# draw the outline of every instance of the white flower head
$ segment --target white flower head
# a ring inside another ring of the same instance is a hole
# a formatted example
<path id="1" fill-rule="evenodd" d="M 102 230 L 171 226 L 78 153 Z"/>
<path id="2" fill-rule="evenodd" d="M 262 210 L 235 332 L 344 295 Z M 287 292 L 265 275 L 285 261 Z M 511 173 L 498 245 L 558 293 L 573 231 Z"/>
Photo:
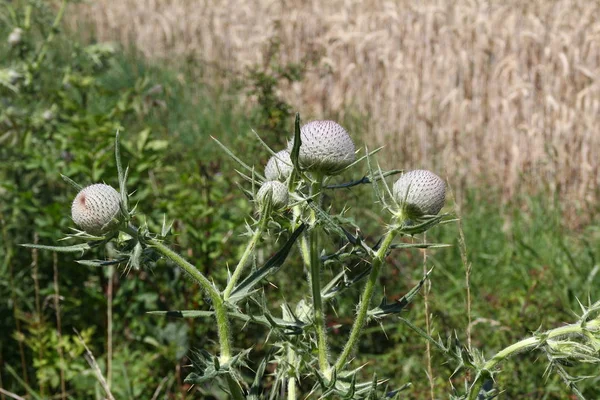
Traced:
<path id="1" fill-rule="evenodd" d="M 427 170 L 414 170 L 405 173 L 393 184 L 393 195 L 396 202 L 401 208 L 401 212 L 409 219 L 418 218 L 427 215 L 437 215 L 444 205 L 445 199 L 446 187 L 445 183 L 439 176 Z"/>
<path id="2" fill-rule="evenodd" d="M 276 180 L 280 181 L 284 181 L 290 176 L 293 169 L 292 160 L 291 162 L 290 154 L 288 150 L 280 151 L 270 158 L 265 168 L 265 176 L 267 180 L 272 181 Z"/>
<path id="3" fill-rule="evenodd" d="M 311 172 L 327 175 L 336 175 L 355 160 L 355 146 L 347 131 L 340 125 L 333 121 L 312 121 L 301 127 L 301 142 L 298 160 L 301 167 Z M 293 140 L 289 144 L 288 149 L 291 153 L 293 146 Z"/>
<path id="4" fill-rule="evenodd" d="M 100 234 L 104 233 L 110 229 L 112 221 L 118 214 L 120 210 L 121 195 L 112 187 L 105 184 L 93 184 L 81 190 L 74 199 L 71 210 L 73 221 L 83 230 L 91 234 Z"/>

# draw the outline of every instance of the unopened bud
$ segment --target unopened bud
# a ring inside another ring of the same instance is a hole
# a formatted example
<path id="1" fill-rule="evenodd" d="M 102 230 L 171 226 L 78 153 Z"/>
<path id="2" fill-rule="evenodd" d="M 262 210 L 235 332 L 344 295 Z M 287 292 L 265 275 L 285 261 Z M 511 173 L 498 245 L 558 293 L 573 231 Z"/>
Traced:
<path id="1" fill-rule="evenodd" d="M 264 204 L 268 197 L 266 196 L 271 196 L 272 206 L 273 210 L 278 210 L 283 208 L 287 206 L 289 201 L 289 195 L 288 191 L 287 186 L 282 183 L 278 181 L 266 181 L 259 190 L 257 194 L 257 201 L 259 205 Z"/>
<path id="2" fill-rule="evenodd" d="M 421 217 L 425 215 L 437 215 L 444 205 L 446 188 L 445 182 L 438 176 L 432 172 L 425 170 L 414 170 L 403 174 L 394 184 L 393 189 L 393 193 L 395 201 L 400 206 L 401 211 L 405 218 L 412 219 Z"/>
<path id="3" fill-rule="evenodd" d="M 346 130 L 340 125 L 333 121 L 312 121 L 301 127 L 301 142 L 298 160 L 301 167 L 309 171 L 325 175 L 335 175 L 341 172 L 341 170 L 350 165 L 355 159 L 355 147 L 353 142 Z M 293 139 L 289 144 L 289 152 L 293 147 Z"/>
<path id="4" fill-rule="evenodd" d="M 75 198 L 72 204 L 72 219 L 81 229 L 91 234 L 100 234 L 104 233 L 110 229 L 114 218 L 116 218 L 120 210 L 121 195 L 112 187 L 105 184 L 93 184 L 81 190 Z"/>
<path id="5" fill-rule="evenodd" d="M 265 176 L 267 180 L 272 181 L 276 180 L 281 181 L 285 181 L 290 175 L 293 169 L 292 162 L 290 157 L 290 153 L 286 150 L 280 151 L 270 158 L 265 168 Z"/>

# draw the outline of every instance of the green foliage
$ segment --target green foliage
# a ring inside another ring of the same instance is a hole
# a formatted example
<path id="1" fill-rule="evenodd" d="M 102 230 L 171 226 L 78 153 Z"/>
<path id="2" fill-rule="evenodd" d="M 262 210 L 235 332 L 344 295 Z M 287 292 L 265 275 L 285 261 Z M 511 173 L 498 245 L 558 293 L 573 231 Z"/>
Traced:
<path id="1" fill-rule="evenodd" d="M 152 212 L 142 216 L 152 228 L 162 221 L 165 211 L 173 218 L 180 245 L 201 256 L 203 269 L 217 268 L 223 276 L 227 271 L 213 260 L 236 253 L 236 237 L 229 239 L 230 231 L 246 216 L 247 206 L 223 207 L 223 201 L 239 201 L 226 195 L 230 188 L 229 178 L 222 175 L 214 161 L 181 156 L 181 152 L 204 148 L 201 138 L 186 130 L 183 124 L 175 127 L 174 102 L 196 97 L 167 73 L 136 64 L 108 44 L 81 45 L 63 33 L 60 21 L 63 9 L 55 13 L 45 1 L 20 1 L 0 4 L 0 78 L 12 78 L 0 81 L 0 298 L 0 323 L 3 333 L 0 348 L 0 362 L 13 365 L 21 381 L 0 371 L 3 388 L 20 392 L 26 384 L 43 394 L 61 391 L 56 385 L 57 366 L 62 364 L 68 390 L 77 387 L 83 397 L 95 393 L 94 386 L 76 385 L 82 375 L 90 372 L 80 353 L 69 350 L 73 328 L 95 330 L 85 338 L 103 366 L 108 345 L 114 345 L 115 369 L 121 349 L 132 353 L 155 352 L 155 358 L 139 357 L 137 367 L 156 372 L 155 378 L 138 377 L 130 382 L 144 381 L 146 385 L 136 385 L 133 398 L 150 397 L 164 376 L 175 380 L 177 359 L 184 361 L 185 351 L 167 352 L 165 338 L 171 336 L 168 322 L 140 320 L 145 311 L 170 304 L 183 308 L 186 300 L 203 303 L 203 298 L 194 290 L 187 290 L 186 280 L 174 269 L 162 269 L 153 276 L 151 271 L 133 271 L 126 275 L 107 276 L 102 270 L 76 265 L 71 256 L 60 256 L 56 269 L 59 293 L 53 287 L 54 261 L 49 254 L 32 251 L 15 245 L 59 237 L 70 227 L 69 206 L 76 192 L 60 177 L 64 174 L 85 185 L 102 180 L 117 187 L 113 150 L 115 131 L 121 131 L 123 156 L 132 166 L 128 182 L 133 202 Z M 113 313 L 120 316 L 113 321 L 115 343 L 107 344 L 107 291 L 110 280 L 114 283 Z M 59 295 L 62 335 L 58 338 L 53 299 Z M 218 130 L 234 122 L 230 114 L 220 120 L 212 119 L 210 129 Z M 17 28 L 22 30 L 21 41 L 15 46 L 4 40 Z M 112 249 L 97 245 L 94 258 L 104 260 Z M 153 365 L 161 353 L 174 363 Z M 155 198 L 158 186 L 171 200 Z M 206 325 L 193 333 L 201 336 L 212 329 Z M 55 344 L 65 342 L 62 360 Z M 157 276 L 162 277 L 159 290 L 152 290 Z M 187 332 L 195 325 L 191 323 L 177 325 Z M 122 380 L 115 380 L 115 393 L 120 393 Z M 186 112 L 190 115 L 196 111 L 191 103 Z M 157 81 L 171 85 L 164 91 Z"/>

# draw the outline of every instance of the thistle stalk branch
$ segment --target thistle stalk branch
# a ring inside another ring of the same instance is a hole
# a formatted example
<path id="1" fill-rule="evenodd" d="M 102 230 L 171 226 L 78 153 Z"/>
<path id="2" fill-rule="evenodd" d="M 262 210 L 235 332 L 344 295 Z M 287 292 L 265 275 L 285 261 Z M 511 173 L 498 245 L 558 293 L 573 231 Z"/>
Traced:
<path id="1" fill-rule="evenodd" d="M 296 380 L 294 375 L 290 375 L 288 382 L 287 395 L 288 400 L 297 400 L 297 389 Z M 295 368 L 296 362 L 296 353 L 293 347 L 288 344 L 287 353 L 287 360 L 290 368 Z"/>
<path id="2" fill-rule="evenodd" d="M 227 310 L 224 301 L 219 292 L 213 285 L 197 268 L 167 246 L 157 239 L 150 239 L 146 242 L 161 254 L 172 261 L 189 274 L 195 280 L 199 283 L 203 290 L 207 293 L 211 300 L 215 311 L 220 347 L 220 363 L 225 364 L 231 359 L 231 349 L 229 329 L 229 321 L 227 315 Z"/>
<path id="3" fill-rule="evenodd" d="M 372 260 L 372 268 L 362 294 L 358 311 L 347 342 L 335 365 L 336 371 L 341 371 L 344 367 L 356 344 L 366 321 L 368 309 L 370 304 L 380 271 L 385 259 L 386 254 L 396 234 L 396 230 L 390 230 Z"/>
<path id="4" fill-rule="evenodd" d="M 321 265 L 319 255 L 319 237 L 317 227 L 316 215 L 313 209 L 311 213 L 312 228 L 308 231 L 308 241 L 310 256 L 310 281 L 312 292 L 315 328 L 317 336 L 318 358 L 320 371 L 328 378 L 330 377 L 330 370 L 327 358 L 327 342 L 325 324 L 325 320 L 321 295 L 321 282 L 320 275 Z M 321 204 L 322 195 L 323 175 L 317 175 L 315 180 L 311 183 L 310 190 L 310 197 L 318 193 L 317 200 L 318 204 Z"/>
<path id="5" fill-rule="evenodd" d="M 236 267 L 223 293 L 223 297 L 224 301 L 227 301 L 247 264 L 249 258 L 265 230 L 268 220 L 268 212 L 262 212 L 260 218 L 258 225 L 250 241 L 247 245 L 245 250 Z"/>
<path id="6" fill-rule="evenodd" d="M 549 340 L 563 337 L 582 336 L 589 337 L 590 332 L 600 332 L 600 317 L 583 324 L 577 323 L 568 325 L 550 330 L 544 333 L 540 334 L 524 339 L 505 348 L 497 353 L 483 365 L 480 371 L 491 371 L 496 365 L 510 357 L 520 352 L 532 350 L 544 345 Z M 480 373 L 476 378 L 469 391 L 469 400 L 476 399 L 483 384 Z"/>

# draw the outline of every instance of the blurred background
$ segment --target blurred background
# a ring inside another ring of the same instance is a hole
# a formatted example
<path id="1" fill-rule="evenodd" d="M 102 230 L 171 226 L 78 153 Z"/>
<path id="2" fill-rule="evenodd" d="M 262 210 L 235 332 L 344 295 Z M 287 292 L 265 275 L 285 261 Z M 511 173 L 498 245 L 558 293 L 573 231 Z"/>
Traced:
<path id="1" fill-rule="evenodd" d="M 467 329 L 472 330 L 472 345 L 488 356 L 539 328 L 548 329 L 574 320 L 578 301 L 598 300 L 600 241 L 598 218 L 600 191 L 600 2 L 581 0 L 545 1 L 263 1 L 96 0 L 79 2 L 0 0 L 0 205 L 2 229 L 0 261 L 0 387 L 28 398 L 102 398 L 72 328 L 79 330 L 110 379 L 117 398 L 220 398 L 218 387 L 190 387 L 183 382 L 194 350 L 214 346 L 207 338 L 216 338 L 211 320 L 175 321 L 145 315 L 148 310 L 208 308 L 201 295 L 177 270 L 162 264 L 151 270 L 95 269 L 76 264 L 72 256 L 33 252 L 16 246 L 21 242 L 55 243 L 72 225 L 68 214 L 74 193 L 60 178 L 61 173 L 84 185 L 101 181 L 117 186 L 112 146 L 117 128 L 121 131 L 139 218 L 157 230 L 164 214 L 174 221 L 175 246 L 218 282 L 226 280 L 226 269 L 244 250 L 244 225 L 254 208 L 236 186 L 240 181 L 234 166 L 209 137 L 214 136 L 237 152 L 260 169 L 270 156 L 251 134 L 253 129 L 277 151 L 292 134 L 294 112 L 304 120 L 332 118 L 347 128 L 358 147 L 383 147 L 377 158 L 384 168 L 431 169 L 447 180 L 453 191 L 446 210 L 460 215 L 464 242 L 456 224 L 437 227 L 426 239 L 454 246 L 427 253 L 427 264 L 435 266 L 428 298 L 434 336 L 455 335 L 465 342 Z M 393 387 L 412 382 L 405 397 L 418 399 L 443 398 L 464 385 L 464 377 L 450 378 L 454 368 L 432 350 L 432 378 L 427 377 L 425 342 L 397 321 L 387 320 L 383 327 L 370 325 L 358 351 L 356 365 L 365 363 L 364 376 L 390 377 Z M 497 380 L 507 399 L 565 399 L 570 395 L 556 375 L 544 376 L 546 363 L 534 354 L 514 357 Z M 393 257 L 382 278 L 388 299 L 399 298 L 421 278 L 424 254 L 415 250 Z M 366 187 L 342 195 L 367 235 L 376 239 L 387 218 Z M 339 348 L 351 322 L 358 291 L 342 298 L 327 322 L 332 328 L 332 352 Z M 302 266 L 292 265 L 276 279 L 288 302 L 296 303 L 307 290 L 296 282 Z M 262 352 L 266 333 L 259 328 L 239 326 L 238 346 Z M 424 299 L 417 299 L 403 317 L 425 327 Z M 471 268 L 472 321 L 467 327 L 465 269 Z M 599 398 L 598 377 L 582 382 L 580 388 L 588 398 Z M 281 292 L 272 291 L 273 311 L 283 299 Z M 266 241 L 266 255 L 277 246 Z M 339 181 L 361 178 L 350 174 Z"/>

